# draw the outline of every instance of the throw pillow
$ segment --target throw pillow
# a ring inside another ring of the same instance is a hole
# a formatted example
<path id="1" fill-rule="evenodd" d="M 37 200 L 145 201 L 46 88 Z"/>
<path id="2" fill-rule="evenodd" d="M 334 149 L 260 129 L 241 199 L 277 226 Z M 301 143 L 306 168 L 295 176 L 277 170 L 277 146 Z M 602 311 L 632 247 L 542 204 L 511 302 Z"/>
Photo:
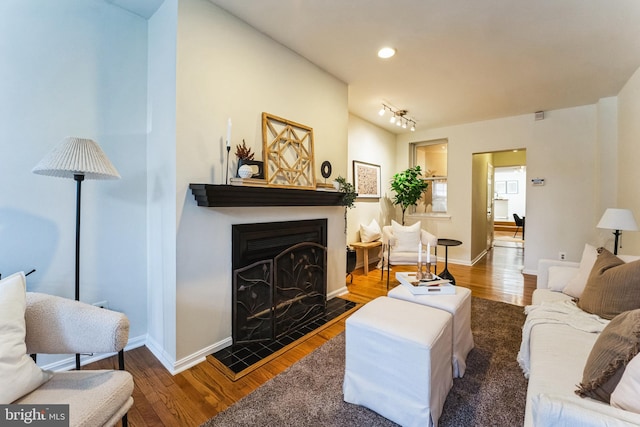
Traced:
<path id="1" fill-rule="evenodd" d="M 23 272 L 12 275 L 0 281 L 0 404 L 9 404 L 28 393 L 32 391 L 51 378 L 51 373 L 41 370 L 26 352 L 25 338 L 26 332 L 25 310 L 26 306 L 26 282 Z"/>
<path id="2" fill-rule="evenodd" d="M 585 311 L 599 316 L 606 319 L 611 319 L 623 312 L 640 308 L 640 261 L 625 263 L 606 249 L 600 247 L 598 256 L 581 297 L 578 302 L 578 307 Z"/>
<path id="3" fill-rule="evenodd" d="M 373 219 L 369 225 L 361 224 L 360 227 L 360 236 L 361 242 L 365 243 L 372 242 L 376 241 L 380 239 L 382 234 L 379 226 L 375 219 Z"/>
<path id="4" fill-rule="evenodd" d="M 580 298 L 585 287 L 598 255 L 596 247 L 588 244 L 585 244 L 580 264 L 578 273 L 568 281 L 563 291 L 562 292 L 575 298 Z"/>
<path id="5" fill-rule="evenodd" d="M 564 290 L 568 283 L 576 274 L 576 269 L 572 267 L 554 266 L 549 267 L 548 286 L 549 289 L 554 291 L 561 292 Z"/>
<path id="6" fill-rule="evenodd" d="M 392 249 L 395 251 L 404 252 L 418 252 L 418 246 L 421 241 L 420 235 L 421 231 L 421 223 L 418 222 L 410 226 L 403 226 L 392 219 L 392 228 L 395 241 L 395 245 Z"/>
<path id="7" fill-rule="evenodd" d="M 615 317 L 603 330 L 594 344 L 587 360 L 583 373 L 583 378 L 576 393 L 583 397 L 587 396 L 608 403 L 610 402 L 610 396 L 618 384 L 625 370 L 625 366 L 640 351 L 640 309 L 625 312 Z"/>
<path id="8" fill-rule="evenodd" d="M 640 355 L 636 355 L 627 365 L 618 384 L 611 395 L 610 404 L 615 407 L 637 413 L 640 413 Z"/>

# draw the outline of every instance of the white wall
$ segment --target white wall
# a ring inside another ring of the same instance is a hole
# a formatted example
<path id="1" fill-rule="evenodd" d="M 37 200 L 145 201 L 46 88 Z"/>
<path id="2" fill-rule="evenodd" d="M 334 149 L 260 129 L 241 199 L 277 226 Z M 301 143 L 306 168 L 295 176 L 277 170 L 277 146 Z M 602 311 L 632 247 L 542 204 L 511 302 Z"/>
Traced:
<path id="1" fill-rule="evenodd" d="M 389 184 L 393 175 L 398 172 L 395 167 L 395 146 L 396 136 L 391 133 L 356 116 L 351 114 L 349 120 L 348 174 L 347 178 L 349 182 L 353 182 L 353 160 L 379 165 L 381 169 L 381 199 L 356 198 L 355 207 L 348 211 L 347 243 L 360 241 L 359 230 L 360 224 L 369 224 L 374 218 L 381 227 L 390 224 L 391 219 L 395 219 L 395 209 L 390 201 L 393 196 Z M 358 268 L 363 265 L 362 254 L 359 250 L 357 264 Z M 372 250 L 369 255 L 372 262 L 378 254 Z"/>
<path id="2" fill-rule="evenodd" d="M 148 163 L 147 178 L 148 280 L 148 340 L 147 345 L 166 366 L 170 367 L 175 360 L 176 348 L 176 236 L 177 231 L 176 208 L 176 47 L 178 0 L 165 0 L 156 13 L 149 19 L 148 68 L 148 140 L 147 157 Z"/>
<path id="3" fill-rule="evenodd" d="M 619 139 L 618 152 L 617 175 L 618 184 L 617 203 L 615 207 L 632 209 L 637 222 L 640 222 L 640 193 L 637 188 L 640 181 L 640 169 L 637 164 L 640 156 L 640 69 L 638 69 L 618 94 L 618 135 Z M 621 254 L 640 254 L 640 232 L 623 232 Z M 609 249 L 614 246 L 610 244 Z"/>
<path id="4" fill-rule="evenodd" d="M 146 169 L 145 146 L 147 28 L 146 20 L 107 3 L 66 0 L 52 2 L 31 0 L 7 0 L 0 3 L 0 56 L 2 63 L 0 70 L 0 234 L 0 272 L 5 275 L 21 270 L 38 269 L 28 279 L 28 290 L 74 298 L 75 216 L 76 183 L 72 180 L 35 175 L 30 170 L 66 136 L 88 137 L 97 140 L 123 178 L 116 181 L 85 181 L 82 185 L 81 258 L 81 300 L 88 302 L 107 300 L 110 308 L 127 313 L 131 322 L 130 339 L 146 335 Z"/>
<path id="5" fill-rule="evenodd" d="M 176 168 L 177 259 L 176 264 L 176 368 L 181 369 L 189 364 L 195 354 L 203 354 L 228 343 L 231 331 L 231 224 L 328 217 L 328 291 L 334 292 L 345 287 L 345 242 L 342 207 L 276 208 L 231 208 L 219 209 L 198 207 L 188 187 L 189 183 L 224 183 L 224 140 L 228 118 L 232 118 L 232 147 L 244 140 L 257 154 L 256 159 L 262 159 L 261 114 L 267 112 L 314 128 L 316 172 L 319 176 L 321 162 L 328 159 L 333 165 L 334 175 L 347 176 L 347 86 L 289 50 L 269 39 L 205 0 L 183 0 L 178 5 Z"/>
<path id="6" fill-rule="evenodd" d="M 463 245 L 450 249 L 449 257 L 455 263 L 470 264 L 478 254 L 472 254 L 470 245 L 471 231 L 471 170 L 472 154 L 520 148 L 527 148 L 527 249 L 525 253 L 525 272 L 535 273 L 538 258 L 557 258 L 559 250 L 567 252 L 569 259 L 579 260 L 585 243 L 596 239 L 595 225 L 601 214 L 598 209 L 600 194 L 596 193 L 596 182 L 601 182 L 597 154 L 600 142 L 596 130 L 599 108 L 607 110 L 608 105 L 598 106 L 591 105 L 545 112 L 545 120 L 535 121 L 532 114 L 422 131 L 399 136 L 397 150 L 398 168 L 408 166 L 407 143 L 432 139 L 447 138 L 449 142 L 449 206 L 450 220 L 423 220 L 427 227 L 440 237 L 454 238 L 463 241 Z M 531 187 L 530 178 L 546 178 L 546 185 L 541 187 Z"/>

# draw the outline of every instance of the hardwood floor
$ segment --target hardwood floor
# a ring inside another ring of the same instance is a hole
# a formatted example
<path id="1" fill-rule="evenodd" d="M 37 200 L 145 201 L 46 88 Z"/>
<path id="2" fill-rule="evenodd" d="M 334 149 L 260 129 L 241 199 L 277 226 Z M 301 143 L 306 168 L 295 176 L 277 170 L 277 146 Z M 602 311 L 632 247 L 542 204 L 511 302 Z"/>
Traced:
<path id="1" fill-rule="evenodd" d="M 209 355 L 206 361 L 175 376 L 170 375 L 145 346 L 125 353 L 126 369 L 133 374 L 135 383 L 134 404 L 128 415 L 129 426 L 198 426 L 260 386 L 327 341 L 344 331 L 344 318 L 293 347 L 283 354 L 233 383 L 211 364 Z M 531 295 L 535 286 L 536 277 L 522 274 L 523 248 L 496 247 L 474 266 L 464 266 L 449 263 L 449 271 L 455 276 L 457 285 L 469 288 L 474 296 L 523 306 L 531 303 Z M 349 292 L 344 298 L 363 303 L 382 295 L 386 295 L 386 277 L 380 281 L 380 270 L 370 268 L 369 274 L 365 277 L 361 269 L 355 272 L 352 285 L 348 283 Z M 115 369 L 118 361 L 114 357 L 88 365 L 85 369 Z M 393 271 L 408 271 L 412 268 L 399 266 Z M 397 286 L 392 270 L 391 287 Z M 444 265 L 438 262 L 437 271 L 441 271 Z"/>

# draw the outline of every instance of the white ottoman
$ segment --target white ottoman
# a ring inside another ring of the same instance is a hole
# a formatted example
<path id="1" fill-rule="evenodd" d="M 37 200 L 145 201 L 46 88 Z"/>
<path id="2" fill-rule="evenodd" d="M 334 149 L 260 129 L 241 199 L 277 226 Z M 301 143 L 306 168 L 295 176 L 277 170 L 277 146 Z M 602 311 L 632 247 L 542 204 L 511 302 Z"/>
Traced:
<path id="1" fill-rule="evenodd" d="M 405 286 L 401 284 L 388 292 L 388 297 L 420 304 L 447 311 L 453 315 L 453 335 L 452 339 L 453 347 L 452 356 L 453 374 L 456 377 L 463 377 L 466 369 L 466 358 L 468 354 L 474 346 L 473 336 L 471 330 L 471 291 L 466 288 L 458 286 L 454 287 L 456 291 L 455 295 L 415 295 Z"/>
<path id="2" fill-rule="evenodd" d="M 346 402 L 364 406 L 403 426 L 436 426 L 446 398 L 453 384 L 451 359 L 452 355 L 452 315 L 445 311 L 386 297 L 380 297 L 363 306 L 346 320 L 346 352 L 345 374 L 343 386 L 344 398 Z"/>

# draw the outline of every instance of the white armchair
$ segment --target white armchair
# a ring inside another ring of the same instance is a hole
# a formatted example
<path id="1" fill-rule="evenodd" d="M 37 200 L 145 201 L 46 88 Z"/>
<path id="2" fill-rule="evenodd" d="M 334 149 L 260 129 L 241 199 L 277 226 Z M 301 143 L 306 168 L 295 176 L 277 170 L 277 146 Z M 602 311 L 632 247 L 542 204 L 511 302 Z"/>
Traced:
<path id="1" fill-rule="evenodd" d="M 69 404 L 70 426 L 113 426 L 121 419 L 126 427 L 126 414 L 133 403 L 132 395 L 134 384 L 131 374 L 123 370 L 124 364 L 122 351 L 128 340 L 129 326 L 128 318 L 122 313 L 100 308 L 84 303 L 46 294 L 27 292 L 25 317 L 26 323 L 26 345 L 28 354 L 59 354 L 119 352 L 120 370 L 84 370 L 53 373 L 52 378 L 33 391 L 17 400 L 13 404 Z"/>
<path id="2" fill-rule="evenodd" d="M 417 265 L 418 261 L 418 243 L 420 243 L 424 252 L 428 245 L 435 250 L 438 240 L 436 236 L 422 229 L 419 222 L 410 227 L 404 227 L 392 221 L 392 225 L 383 227 L 382 240 L 383 245 L 381 267 L 381 280 L 384 279 L 384 270 L 387 269 L 387 289 L 389 286 L 390 265 Z M 427 262 L 424 253 L 422 261 Z M 435 258 L 433 258 L 434 271 L 435 273 Z"/>

